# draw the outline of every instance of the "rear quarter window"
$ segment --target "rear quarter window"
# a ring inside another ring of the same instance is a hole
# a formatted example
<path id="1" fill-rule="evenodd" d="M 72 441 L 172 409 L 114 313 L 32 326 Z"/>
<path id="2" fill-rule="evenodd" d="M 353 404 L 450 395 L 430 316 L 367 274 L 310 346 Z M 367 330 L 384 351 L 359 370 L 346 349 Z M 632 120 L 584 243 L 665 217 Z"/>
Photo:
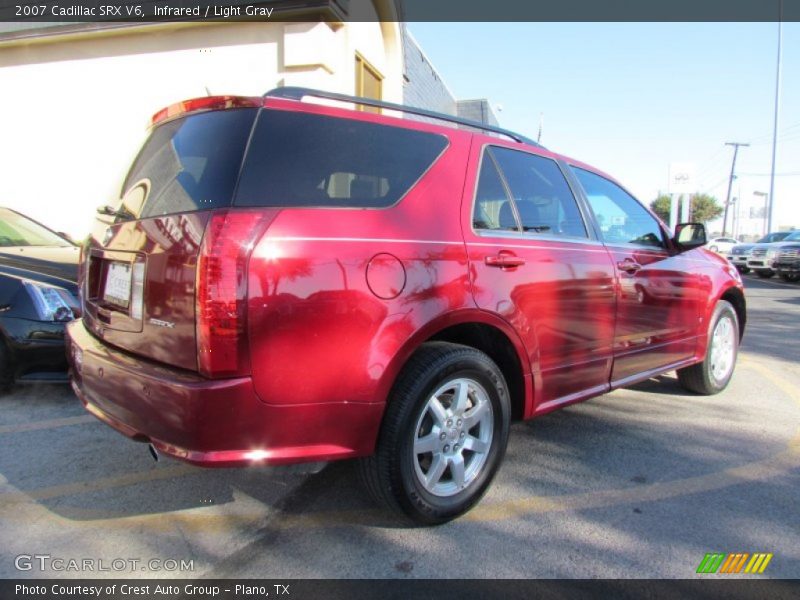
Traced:
<path id="1" fill-rule="evenodd" d="M 443 152 L 449 142 L 445 136 L 416 130 L 349 119 L 302 113 L 263 109 L 258 118 L 244 165 L 235 202 L 236 206 L 382 208 L 393 205 L 406 194 Z"/>
<path id="2" fill-rule="evenodd" d="M 132 215 L 143 218 L 230 206 L 248 138 L 258 109 L 231 109 L 195 114 L 164 123 L 155 128 L 134 162 L 123 186 L 122 209 Z"/>

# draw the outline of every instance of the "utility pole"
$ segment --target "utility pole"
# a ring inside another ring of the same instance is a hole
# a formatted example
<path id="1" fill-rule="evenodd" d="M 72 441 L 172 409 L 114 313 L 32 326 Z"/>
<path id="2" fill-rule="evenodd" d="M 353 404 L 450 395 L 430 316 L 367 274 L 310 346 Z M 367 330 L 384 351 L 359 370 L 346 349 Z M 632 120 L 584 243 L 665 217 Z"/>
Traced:
<path id="1" fill-rule="evenodd" d="M 724 238 L 727 234 L 727 220 L 732 188 L 732 184 L 734 179 L 736 160 L 739 147 L 747 147 L 751 144 L 747 143 L 731 142 L 726 142 L 725 145 L 729 145 L 734 147 L 734 153 L 726 198 L 723 223 L 723 230 L 722 235 Z"/>
<path id="2" fill-rule="evenodd" d="M 769 203 L 767 217 L 767 234 L 772 228 L 773 209 L 775 201 L 774 188 L 776 161 L 777 139 L 777 134 L 780 109 L 781 76 L 782 38 L 782 27 L 783 1 L 781 0 L 779 7 L 778 36 L 778 50 L 776 74 L 775 100 L 773 130 L 771 167 L 770 176 Z"/>

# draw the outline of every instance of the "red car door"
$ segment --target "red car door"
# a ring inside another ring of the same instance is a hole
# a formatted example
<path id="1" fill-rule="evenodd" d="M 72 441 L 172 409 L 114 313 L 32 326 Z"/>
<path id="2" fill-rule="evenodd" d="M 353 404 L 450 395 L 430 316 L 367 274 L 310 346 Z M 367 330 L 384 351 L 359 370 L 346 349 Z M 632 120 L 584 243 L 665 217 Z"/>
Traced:
<path id="1" fill-rule="evenodd" d="M 647 374 L 673 365 L 677 366 L 693 357 L 696 349 L 701 303 L 707 286 L 702 275 L 693 270 L 691 256 L 670 252 L 661 225 L 639 202 L 619 186 L 606 178 L 585 169 L 572 168 L 580 183 L 614 263 L 617 276 L 617 304 L 614 343 L 614 363 L 611 380 L 613 386 L 624 385 Z"/>
<path id="2" fill-rule="evenodd" d="M 558 161 L 545 154 L 537 154 L 488 143 L 474 147 L 471 159 L 472 187 L 468 183 L 462 207 L 464 235 L 469 259 L 473 295 L 479 308 L 498 314 L 513 326 L 526 346 L 533 375 L 535 410 L 539 412 L 609 389 L 615 309 L 614 269 L 606 249 L 587 223 L 586 214 L 573 193 Z"/>

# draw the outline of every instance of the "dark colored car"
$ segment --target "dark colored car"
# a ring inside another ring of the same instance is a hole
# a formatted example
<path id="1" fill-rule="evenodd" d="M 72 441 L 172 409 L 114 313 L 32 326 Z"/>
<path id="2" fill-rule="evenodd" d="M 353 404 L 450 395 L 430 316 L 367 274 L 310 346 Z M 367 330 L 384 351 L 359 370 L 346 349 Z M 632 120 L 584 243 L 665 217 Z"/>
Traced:
<path id="1" fill-rule="evenodd" d="M 764 236 L 754 243 L 737 244 L 731 248 L 727 255 L 728 260 L 735 265 L 738 271 L 743 274 L 749 273 L 750 269 L 748 262 L 751 253 L 758 244 L 769 244 L 780 241 L 784 238 L 789 235 L 789 232 L 772 232 Z M 767 277 L 766 273 L 762 276 Z"/>
<path id="2" fill-rule="evenodd" d="M 41 224 L 10 209 L 0 208 L 0 387 L 8 387 L 14 380 L 29 381 L 35 380 L 66 381 L 65 323 L 80 315 L 77 283 L 79 248 L 72 242 Z"/>
<path id="3" fill-rule="evenodd" d="M 800 232 L 795 232 L 793 235 L 797 237 L 799 241 L 782 243 L 774 260 L 774 269 L 781 279 L 787 282 L 793 282 L 800 281 Z"/>
<path id="4" fill-rule="evenodd" d="M 748 269 L 753 271 L 761 278 L 770 278 L 775 274 L 774 265 L 774 259 L 777 255 L 780 246 L 786 239 L 791 239 L 795 232 L 790 231 L 786 232 L 774 232 L 767 235 L 752 246 L 748 253 L 746 264 Z"/>
<path id="5" fill-rule="evenodd" d="M 203 466 L 277 464 L 357 458 L 368 489 L 375 498 L 422 523 L 439 523 L 463 514 L 481 498 L 503 460 L 511 419 L 530 419 L 558 408 L 675 369 L 686 388 L 709 395 L 723 390 L 731 378 L 746 318 L 744 293 L 738 273 L 726 260 L 701 247 L 706 241 L 703 225 L 683 224 L 675 235 L 613 179 L 588 165 L 549 151 L 515 133 L 405 107 L 315 91 L 283 88 L 259 98 L 205 97 L 166 108 L 154 117 L 151 135 L 136 158 L 121 191 L 114 224 L 89 242 L 82 268 L 83 319 L 68 326 L 73 389 L 91 413 L 133 439 L 149 442 L 160 452 Z M 472 125 L 462 128 L 304 102 L 311 95 Z"/>

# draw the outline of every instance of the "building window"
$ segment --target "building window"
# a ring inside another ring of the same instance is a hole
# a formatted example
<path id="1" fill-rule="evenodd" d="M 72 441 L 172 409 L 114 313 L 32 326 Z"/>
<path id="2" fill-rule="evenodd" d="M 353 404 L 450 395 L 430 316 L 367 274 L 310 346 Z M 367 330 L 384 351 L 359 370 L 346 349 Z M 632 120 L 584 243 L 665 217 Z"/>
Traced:
<path id="1" fill-rule="evenodd" d="M 382 77 L 378 70 L 376 69 L 360 55 L 356 54 L 355 65 L 355 95 L 378 100 L 382 99 Z M 359 105 L 357 109 L 361 110 L 379 113 L 381 109 L 372 107 L 364 106 Z"/>

